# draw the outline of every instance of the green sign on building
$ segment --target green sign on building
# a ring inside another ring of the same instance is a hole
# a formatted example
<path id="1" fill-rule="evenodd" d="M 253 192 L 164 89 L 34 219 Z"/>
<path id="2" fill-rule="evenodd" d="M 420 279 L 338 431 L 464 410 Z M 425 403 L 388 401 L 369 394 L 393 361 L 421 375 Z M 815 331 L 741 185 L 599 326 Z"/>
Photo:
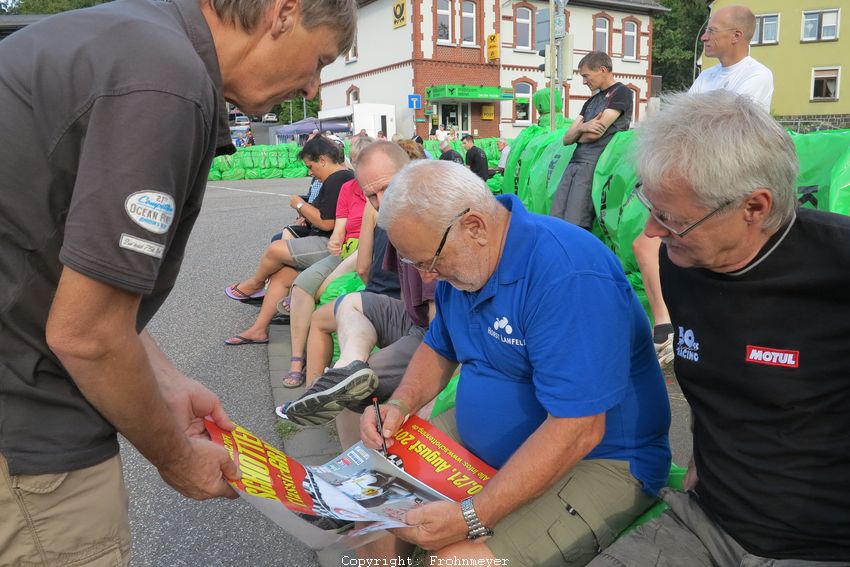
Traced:
<path id="1" fill-rule="evenodd" d="M 507 89 L 497 86 L 465 85 L 436 85 L 426 89 L 426 97 L 428 101 L 433 101 L 445 99 L 472 100 L 484 101 L 491 100 L 508 100 L 513 98 L 513 94 L 512 89 Z"/>

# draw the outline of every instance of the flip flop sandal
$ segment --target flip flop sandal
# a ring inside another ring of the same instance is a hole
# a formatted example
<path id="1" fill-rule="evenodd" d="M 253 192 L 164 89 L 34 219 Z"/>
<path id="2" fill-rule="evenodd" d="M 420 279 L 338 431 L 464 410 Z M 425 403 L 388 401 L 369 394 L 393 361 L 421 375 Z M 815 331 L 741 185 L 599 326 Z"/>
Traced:
<path id="1" fill-rule="evenodd" d="M 224 343 L 227 346 L 257 345 L 261 345 L 268 344 L 269 340 L 268 339 L 262 340 L 255 340 L 244 337 L 239 335 L 236 335 L 225 340 Z"/>
<path id="2" fill-rule="evenodd" d="M 225 290 L 225 294 L 231 299 L 239 301 L 243 301 L 255 299 L 260 299 L 264 297 L 266 293 L 265 289 L 262 289 L 252 294 L 247 294 L 238 288 L 238 283 L 228 287 Z"/>
<path id="3" fill-rule="evenodd" d="M 290 312 L 291 296 L 286 296 L 278 302 L 277 307 L 278 312 L 283 315 L 288 315 Z"/>
<path id="4" fill-rule="evenodd" d="M 291 389 L 298 388 L 304 385 L 306 378 L 306 372 L 304 368 L 300 371 L 291 371 L 286 373 L 282 382 L 283 387 Z M 300 362 L 305 363 L 306 361 L 304 357 L 291 357 L 290 362 Z"/>

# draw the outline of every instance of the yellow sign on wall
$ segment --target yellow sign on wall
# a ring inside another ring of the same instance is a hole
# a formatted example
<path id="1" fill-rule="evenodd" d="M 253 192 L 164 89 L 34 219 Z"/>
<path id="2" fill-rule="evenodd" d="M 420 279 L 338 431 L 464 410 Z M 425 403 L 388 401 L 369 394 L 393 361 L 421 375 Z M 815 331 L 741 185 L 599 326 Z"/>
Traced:
<path id="1" fill-rule="evenodd" d="M 393 27 L 395 28 L 404 27 L 407 22 L 407 17 L 406 0 L 399 0 L 394 2 L 392 7 L 393 15 Z"/>
<path id="2" fill-rule="evenodd" d="M 495 114 L 495 105 L 489 104 L 484 104 L 481 108 L 481 120 L 494 120 Z"/>
<path id="3" fill-rule="evenodd" d="M 487 56 L 489 61 L 494 61 L 500 58 L 499 34 L 491 34 L 487 36 Z"/>

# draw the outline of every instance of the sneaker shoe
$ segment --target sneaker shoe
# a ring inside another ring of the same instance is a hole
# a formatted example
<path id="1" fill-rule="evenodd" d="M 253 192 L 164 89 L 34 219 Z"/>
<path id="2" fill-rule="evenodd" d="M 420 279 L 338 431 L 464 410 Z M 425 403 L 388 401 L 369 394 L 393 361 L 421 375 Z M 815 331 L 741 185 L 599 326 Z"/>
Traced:
<path id="1" fill-rule="evenodd" d="M 674 357 L 673 342 L 673 335 L 671 332 L 663 343 L 654 343 L 657 357 L 661 368 L 664 369 L 672 362 Z"/>
<path id="2" fill-rule="evenodd" d="M 342 410 L 361 401 L 371 395 L 378 385 L 379 378 L 364 362 L 355 361 L 346 366 L 328 370 L 316 380 L 312 386 L 299 398 L 288 405 L 285 409 L 285 414 L 290 421 L 300 425 L 321 425 L 335 418 Z"/>

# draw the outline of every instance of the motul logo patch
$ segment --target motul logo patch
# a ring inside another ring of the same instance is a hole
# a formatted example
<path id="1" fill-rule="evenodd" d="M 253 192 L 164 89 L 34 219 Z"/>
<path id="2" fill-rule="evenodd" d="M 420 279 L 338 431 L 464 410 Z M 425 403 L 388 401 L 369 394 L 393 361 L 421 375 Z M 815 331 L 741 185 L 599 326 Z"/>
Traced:
<path id="1" fill-rule="evenodd" d="M 745 362 L 793 368 L 799 367 L 799 351 L 774 349 L 759 346 L 747 345 Z"/>

